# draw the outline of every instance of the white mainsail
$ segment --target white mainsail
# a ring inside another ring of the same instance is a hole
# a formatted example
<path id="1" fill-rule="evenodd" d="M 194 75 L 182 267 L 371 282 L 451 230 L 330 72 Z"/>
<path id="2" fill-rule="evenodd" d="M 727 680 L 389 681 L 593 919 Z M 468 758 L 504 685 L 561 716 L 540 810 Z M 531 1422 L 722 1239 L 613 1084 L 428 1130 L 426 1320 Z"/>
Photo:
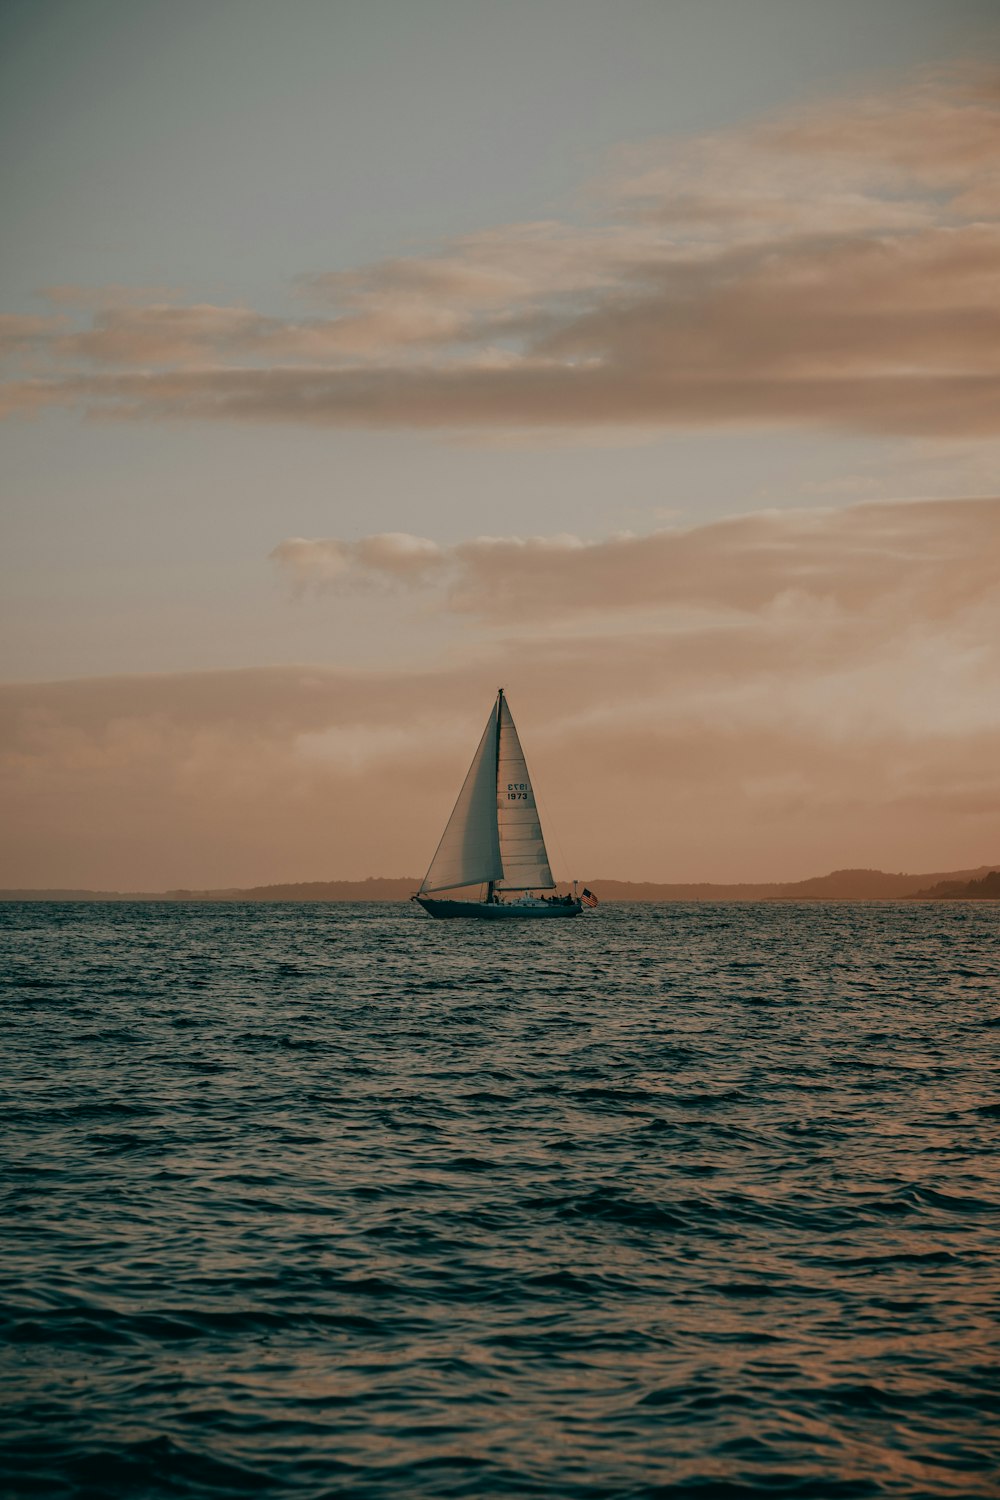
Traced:
<path id="1" fill-rule="evenodd" d="M 510 889 L 549 889 L 554 885 L 534 796 L 522 748 L 502 690 L 488 721 L 471 766 L 420 891 L 424 893 L 457 888 L 487 882 Z"/>
<path id="2" fill-rule="evenodd" d="M 496 813 L 497 759 L 497 706 L 494 706 L 458 799 L 420 889 L 425 892 L 462 887 L 500 879 L 503 873 Z"/>
<path id="3" fill-rule="evenodd" d="M 542 889 L 554 887 L 555 882 L 552 876 L 540 823 L 534 794 L 520 741 L 505 698 L 499 698 L 500 718 L 496 804 L 500 851 L 503 873 L 501 885 L 515 889 Z"/>

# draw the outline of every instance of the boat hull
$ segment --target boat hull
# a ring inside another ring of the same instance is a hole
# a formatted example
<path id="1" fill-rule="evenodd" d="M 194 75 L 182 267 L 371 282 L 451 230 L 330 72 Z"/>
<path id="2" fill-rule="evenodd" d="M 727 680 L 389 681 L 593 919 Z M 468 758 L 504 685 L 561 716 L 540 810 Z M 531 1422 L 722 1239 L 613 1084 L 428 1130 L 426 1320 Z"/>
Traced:
<path id="1" fill-rule="evenodd" d="M 491 921 L 564 918 L 577 916 L 583 910 L 580 902 L 567 904 L 540 902 L 531 904 L 474 902 L 439 899 L 415 895 L 414 899 L 432 917 L 438 919 L 467 918 Z"/>

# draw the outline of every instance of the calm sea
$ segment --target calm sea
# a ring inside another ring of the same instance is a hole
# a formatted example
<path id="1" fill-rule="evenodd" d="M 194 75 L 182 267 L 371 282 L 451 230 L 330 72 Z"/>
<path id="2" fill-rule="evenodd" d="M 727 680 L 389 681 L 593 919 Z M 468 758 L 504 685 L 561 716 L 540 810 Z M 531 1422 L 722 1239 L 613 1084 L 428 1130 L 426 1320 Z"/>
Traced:
<path id="1" fill-rule="evenodd" d="M 337 1496 L 905 1497 L 996 1497 L 1000 1436 L 996 1335 L 1000 1108 L 1000 905 L 612 905 L 572 922 L 501 925 L 432 922 L 410 906 L 41 904 L 0 906 L 3 987 L 2 1470 L 6 1495 L 120 1497 Z"/>

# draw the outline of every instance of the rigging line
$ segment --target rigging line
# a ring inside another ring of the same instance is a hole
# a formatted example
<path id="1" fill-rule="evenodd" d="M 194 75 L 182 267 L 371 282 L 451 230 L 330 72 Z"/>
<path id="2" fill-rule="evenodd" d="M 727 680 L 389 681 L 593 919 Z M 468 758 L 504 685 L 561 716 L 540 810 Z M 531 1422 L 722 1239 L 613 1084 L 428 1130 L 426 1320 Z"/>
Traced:
<path id="1" fill-rule="evenodd" d="M 544 831 L 546 824 L 549 828 L 555 845 L 559 862 L 565 872 L 570 867 L 566 858 L 566 853 L 553 821 L 549 815 L 548 805 L 544 803 L 538 789 L 532 780 L 532 789 L 542 826 L 543 840 L 547 843 L 547 839 Z M 564 874 L 563 879 L 568 883 L 577 878 Z"/>

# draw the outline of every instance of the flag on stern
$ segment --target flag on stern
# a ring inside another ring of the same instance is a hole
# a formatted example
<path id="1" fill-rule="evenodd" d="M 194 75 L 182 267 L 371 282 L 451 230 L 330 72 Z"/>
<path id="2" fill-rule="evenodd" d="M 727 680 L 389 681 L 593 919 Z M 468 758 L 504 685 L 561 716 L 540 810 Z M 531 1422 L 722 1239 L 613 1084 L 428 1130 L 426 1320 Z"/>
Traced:
<path id="1" fill-rule="evenodd" d="M 587 888 L 583 888 L 581 899 L 583 905 L 592 908 L 598 906 L 598 897 Z"/>

